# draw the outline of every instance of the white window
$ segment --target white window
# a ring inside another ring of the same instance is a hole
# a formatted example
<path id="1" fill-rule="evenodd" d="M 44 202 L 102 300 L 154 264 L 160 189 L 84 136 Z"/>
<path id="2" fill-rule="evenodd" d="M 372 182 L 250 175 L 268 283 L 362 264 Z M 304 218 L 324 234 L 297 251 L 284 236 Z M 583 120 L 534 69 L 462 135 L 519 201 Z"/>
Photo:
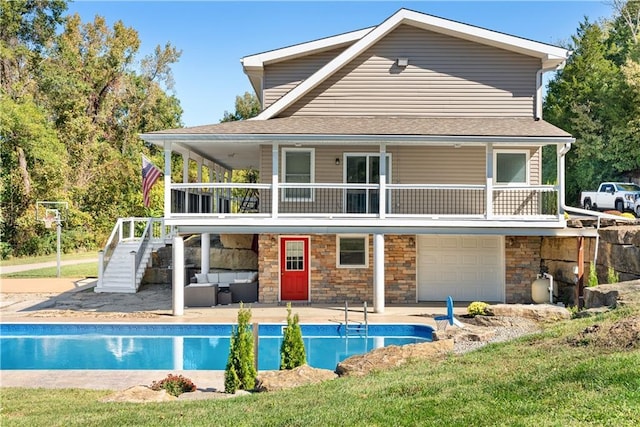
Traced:
<path id="1" fill-rule="evenodd" d="M 368 239 L 368 235 L 337 235 L 336 249 L 337 267 L 342 268 L 363 268 L 368 267 L 369 250 Z"/>
<path id="2" fill-rule="evenodd" d="M 529 151 L 523 151 L 505 150 L 503 151 L 496 151 L 494 157 L 494 182 L 497 184 L 510 185 L 525 185 L 529 183 L 529 172 L 528 168 L 529 156 Z"/>
<path id="3" fill-rule="evenodd" d="M 282 152 L 283 154 L 283 166 L 282 179 L 283 183 L 310 183 L 314 182 L 314 149 L 285 148 Z M 282 200 L 291 202 L 308 201 L 313 201 L 313 193 L 312 188 L 285 188 L 282 194 Z"/>

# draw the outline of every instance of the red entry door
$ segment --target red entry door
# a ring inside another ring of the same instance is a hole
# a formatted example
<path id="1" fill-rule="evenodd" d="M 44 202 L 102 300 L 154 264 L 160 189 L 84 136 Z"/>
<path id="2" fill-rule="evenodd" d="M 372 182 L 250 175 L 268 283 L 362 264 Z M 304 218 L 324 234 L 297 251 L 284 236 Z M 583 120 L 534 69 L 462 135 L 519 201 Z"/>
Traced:
<path id="1" fill-rule="evenodd" d="M 308 300 L 309 276 L 309 262 L 308 258 L 309 252 L 309 237 L 288 237 L 281 239 L 280 262 L 281 284 L 281 300 Z"/>

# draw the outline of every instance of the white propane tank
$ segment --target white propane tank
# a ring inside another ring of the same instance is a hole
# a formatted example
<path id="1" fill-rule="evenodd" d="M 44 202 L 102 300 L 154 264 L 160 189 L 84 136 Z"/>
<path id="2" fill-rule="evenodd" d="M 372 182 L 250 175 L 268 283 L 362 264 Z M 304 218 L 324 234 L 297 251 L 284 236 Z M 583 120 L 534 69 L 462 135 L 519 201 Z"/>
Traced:
<path id="1" fill-rule="evenodd" d="M 545 277 L 539 277 L 532 283 L 531 292 L 531 296 L 533 301 L 538 304 L 547 303 L 550 301 L 549 289 L 550 287 L 550 279 Z"/>

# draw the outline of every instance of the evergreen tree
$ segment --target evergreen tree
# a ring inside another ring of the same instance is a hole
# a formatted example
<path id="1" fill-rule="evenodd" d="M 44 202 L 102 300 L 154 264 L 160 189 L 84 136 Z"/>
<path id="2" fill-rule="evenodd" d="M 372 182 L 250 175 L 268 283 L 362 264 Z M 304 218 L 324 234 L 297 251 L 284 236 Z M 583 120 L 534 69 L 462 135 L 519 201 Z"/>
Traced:
<path id="1" fill-rule="evenodd" d="M 255 366 L 255 357 L 254 350 L 253 335 L 249 327 L 251 316 L 250 309 L 246 309 L 241 302 L 238 314 L 238 322 L 237 326 L 233 328 L 232 333 L 228 360 L 225 371 L 225 393 L 235 393 L 236 389 L 252 390 L 255 386 L 257 374 Z"/>
<path id="2" fill-rule="evenodd" d="M 299 323 L 299 318 L 297 312 L 293 317 L 291 314 L 291 304 L 287 303 L 287 326 L 284 331 L 284 335 L 280 351 L 281 357 L 280 370 L 290 369 L 307 364 L 306 363 L 306 354 L 301 329 Z"/>

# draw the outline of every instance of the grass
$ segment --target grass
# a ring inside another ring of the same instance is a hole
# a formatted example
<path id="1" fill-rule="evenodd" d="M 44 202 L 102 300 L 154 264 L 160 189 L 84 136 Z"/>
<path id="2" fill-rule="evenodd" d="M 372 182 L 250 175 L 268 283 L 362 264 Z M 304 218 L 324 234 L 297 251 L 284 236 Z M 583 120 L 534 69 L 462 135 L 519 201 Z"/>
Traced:
<path id="1" fill-rule="evenodd" d="M 63 266 L 60 269 L 61 277 L 68 278 L 97 277 L 98 271 L 98 262 L 86 263 Z M 57 276 L 57 267 L 48 267 L 46 268 L 38 269 L 19 272 L 2 275 L 0 277 L 7 278 L 51 278 Z"/>
<path id="2" fill-rule="evenodd" d="M 640 426 L 640 350 L 619 350 L 603 345 L 576 345 L 574 340 L 585 328 L 596 323 L 605 328 L 622 318 L 640 315 L 640 309 L 623 308 L 591 319 L 578 319 L 555 324 L 542 333 L 508 343 L 489 345 L 478 351 L 436 362 L 417 362 L 389 371 L 379 372 L 360 378 L 342 378 L 314 386 L 307 386 L 282 392 L 257 394 L 231 399 L 138 404 L 126 403 L 100 403 L 100 399 L 111 392 L 70 389 L 59 390 L 0 388 L 2 426 L 145 425 L 240 426 L 463 426 Z"/>
<path id="3" fill-rule="evenodd" d="M 0 261 L 0 267 L 30 264 L 57 261 L 57 254 L 53 254 L 34 257 L 18 257 Z M 61 261 L 98 258 L 98 254 L 96 250 L 91 252 L 83 252 L 67 254 L 61 254 Z"/>

